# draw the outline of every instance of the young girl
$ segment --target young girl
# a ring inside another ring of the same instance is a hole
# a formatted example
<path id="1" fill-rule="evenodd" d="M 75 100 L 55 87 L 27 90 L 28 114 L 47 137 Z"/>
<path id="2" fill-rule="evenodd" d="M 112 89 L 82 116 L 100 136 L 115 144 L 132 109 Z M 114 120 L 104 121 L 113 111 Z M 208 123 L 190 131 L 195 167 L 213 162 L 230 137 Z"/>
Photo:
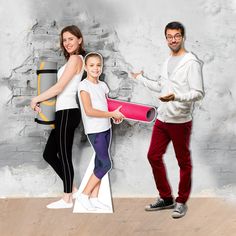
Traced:
<path id="1" fill-rule="evenodd" d="M 46 145 L 43 155 L 44 159 L 49 163 L 61 179 L 62 179 L 64 187 L 64 194 L 61 200 L 52 203 L 46 206 L 49 208 L 57 209 L 62 208 L 70 208 L 73 206 L 72 197 L 72 193 L 77 191 L 77 188 L 73 185 L 74 173 L 72 161 L 72 148 L 75 128 L 77 127 L 80 121 L 81 117 L 80 111 L 76 102 L 76 94 L 78 86 L 83 74 L 83 58 L 82 56 L 85 52 L 83 48 L 83 38 L 79 28 L 76 26 L 73 25 L 65 27 L 61 32 L 60 37 L 60 44 L 67 62 L 58 72 L 58 80 L 56 84 L 38 96 L 33 98 L 31 102 L 31 108 L 37 112 L 40 112 L 39 103 L 57 96 L 56 105 L 55 125 L 55 129 L 52 130 Z"/>
<path id="2" fill-rule="evenodd" d="M 102 72 L 103 60 L 100 54 L 93 52 L 86 55 L 85 60 L 85 69 L 87 72 L 87 78 L 80 82 L 78 91 L 84 127 L 89 140 L 96 154 L 95 157 L 95 165 L 93 173 L 90 177 L 89 180 L 82 193 L 78 195 L 78 199 L 84 208 L 88 210 L 95 210 L 96 208 L 107 209 L 107 206 L 98 200 L 98 195 L 102 177 L 111 169 L 111 162 L 109 152 L 109 148 L 111 140 L 111 128 L 110 117 L 118 121 L 123 119 L 123 115 L 119 111 L 121 107 L 120 107 L 114 111 L 110 112 L 108 110 L 106 97 L 109 91 L 107 86 L 103 81 L 99 81 L 99 77 Z"/>

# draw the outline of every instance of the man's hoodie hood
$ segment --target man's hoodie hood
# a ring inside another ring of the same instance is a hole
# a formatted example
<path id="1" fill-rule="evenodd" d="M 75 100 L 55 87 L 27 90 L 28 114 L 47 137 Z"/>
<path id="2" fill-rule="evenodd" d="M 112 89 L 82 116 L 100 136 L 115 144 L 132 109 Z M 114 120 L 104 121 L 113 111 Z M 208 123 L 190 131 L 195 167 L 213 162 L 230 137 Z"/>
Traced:
<path id="1" fill-rule="evenodd" d="M 173 72 L 173 74 L 180 68 L 186 64 L 192 61 L 195 61 L 202 65 L 203 64 L 202 61 L 201 61 L 191 52 L 187 52 L 180 61 L 176 67 Z M 168 62 L 171 57 L 172 56 L 168 57 L 163 66 L 162 75 L 162 76 L 166 78 L 168 77 L 167 70 Z"/>

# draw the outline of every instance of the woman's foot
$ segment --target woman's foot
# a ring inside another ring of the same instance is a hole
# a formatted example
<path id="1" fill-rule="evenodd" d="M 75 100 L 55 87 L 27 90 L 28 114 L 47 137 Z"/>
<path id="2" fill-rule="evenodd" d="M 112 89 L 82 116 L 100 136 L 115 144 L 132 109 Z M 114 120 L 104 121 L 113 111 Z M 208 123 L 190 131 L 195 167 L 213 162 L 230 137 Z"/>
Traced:
<path id="1" fill-rule="evenodd" d="M 74 186 L 73 185 L 72 195 L 72 199 L 76 199 L 79 193 L 77 188 Z"/>
<path id="2" fill-rule="evenodd" d="M 69 203 L 64 200 L 65 199 L 61 199 L 59 200 L 54 202 L 47 205 L 47 208 L 52 209 L 60 209 L 71 208 L 73 207 L 73 203 L 69 202 Z"/>
<path id="3" fill-rule="evenodd" d="M 72 192 L 72 199 L 76 199 L 79 194 L 79 191 L 78 190 L 74 192 Z"/>

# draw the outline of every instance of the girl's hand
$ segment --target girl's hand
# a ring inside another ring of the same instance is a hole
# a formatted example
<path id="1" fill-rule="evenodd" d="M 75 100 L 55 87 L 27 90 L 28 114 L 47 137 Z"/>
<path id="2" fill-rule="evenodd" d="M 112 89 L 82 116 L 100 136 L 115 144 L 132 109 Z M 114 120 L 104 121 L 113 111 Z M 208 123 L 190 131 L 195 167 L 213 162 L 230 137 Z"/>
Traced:
<path id="1" fill-rule="evenodd" d="M 123 117 L 122 119 L 118 119 L 112 118 L 114 124 L 119 124 L 123 121 Z"/>
<path id="2" fill-rule="evenodd" d="M 136 78 L 140 75 L 143 75 L 144 71 L 141 71 L 137 73 L 130 72 L 132 73 L 130 73 L 132 78 L 134 79 L 138 79 Z"/>
<path id="3" fill-rule="evenodd" d="M 41 109 L 39 104 L 35 99 L 34 97 L 31 101 L 31 104 L 30 105 L 32 110 L 37 112 L 37 113 L 41 112 Z"/>
<path id="4" fill-rule="evenodd" d="M 124 118 L 124 116 L 120 111 L 120 110 L 122 106 L 119 106 L 117 109 L 112 112 L 112 118 L 116 119 L 114 120 L 119 120 Z"/>

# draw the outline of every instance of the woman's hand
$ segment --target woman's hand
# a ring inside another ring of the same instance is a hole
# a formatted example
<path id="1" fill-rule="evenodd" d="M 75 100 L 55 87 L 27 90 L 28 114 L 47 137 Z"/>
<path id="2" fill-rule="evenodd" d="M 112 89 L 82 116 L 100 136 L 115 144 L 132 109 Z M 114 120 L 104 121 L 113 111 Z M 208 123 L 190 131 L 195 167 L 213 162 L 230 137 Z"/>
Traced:
<path id="1" fill-rule="evenodd" d="M 32 110 L 37 112 L 37 113 L 41 112 L 41 109 L 38 102 L 37 102 L 36 98 L 34 98 L 31 100 L 31 104 L 30 105 Z"/>
<path id="2" fill-rule="evenodd" d="M 136 78 L 140 75 L 144 75 L 142 74 L 145 72 L 141 71 L 137 73 L 130 72 L 132 73 L 130 73 L 132 78 L 134 79 L 138 79 Z"/>

